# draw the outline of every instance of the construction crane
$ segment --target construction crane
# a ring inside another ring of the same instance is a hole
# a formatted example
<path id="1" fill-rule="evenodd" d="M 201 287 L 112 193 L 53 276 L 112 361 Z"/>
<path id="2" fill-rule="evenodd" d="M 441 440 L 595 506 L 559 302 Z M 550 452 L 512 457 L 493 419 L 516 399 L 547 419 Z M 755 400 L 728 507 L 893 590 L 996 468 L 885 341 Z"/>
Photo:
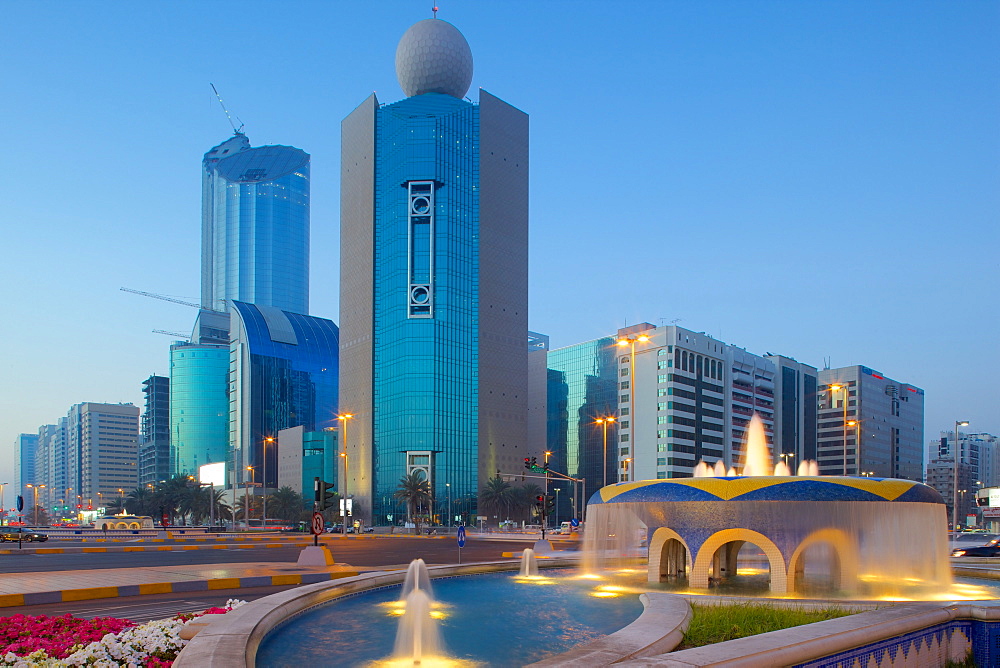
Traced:
<path id="1" fill-rule="evenodd" d="M 218 100 L 235 134 L 240 135 L 244 134 L 242 131 L 244 125 L 238 116 L 236 120 L 240 121 L 240 126 L 237 128 L 230 114 L 230 113 L 213 83 L 209 83 Z"/>
<path id="2" fill-rule="evenodd" d="M 166 330 L 155 329 L 151 332 L 175 337 L 187 340 L 190 340 L 190 335 L 179 332 L 170 331 Z"/>
<path id="3" fill-rule="evenodd" d="M 126 292 L 154 298 L 195 308 L 201 308 L 201 304 L 186 301 L 158 294 L 133 289 L 125 287 L 121 287 L 120 290 Z"/>

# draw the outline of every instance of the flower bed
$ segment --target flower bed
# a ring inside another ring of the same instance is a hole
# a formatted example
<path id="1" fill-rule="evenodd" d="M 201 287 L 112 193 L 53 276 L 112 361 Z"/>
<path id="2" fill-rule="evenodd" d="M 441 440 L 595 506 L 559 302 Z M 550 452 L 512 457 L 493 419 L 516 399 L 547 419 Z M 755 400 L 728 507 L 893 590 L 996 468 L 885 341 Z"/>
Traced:
<path id="1" fill-rule="evenodd" d="M 0 666 L 11 666 L 18 668 L 97 665 L 109 667 L 120 666 L 151 668 L 164 668 L 171 665 L 179 652 L 187 642 L 178 636 L 186 621 L 208 614 L 223 614 L 245 603 L 231 598 L 224 608 L 214 607 L 199 613 L 178 615 L 172 618 L 136 625 L 127 620 L 113 618 L 77 619 L 68 614 L 57 617 L 14 615 L 0 619 Z"/>

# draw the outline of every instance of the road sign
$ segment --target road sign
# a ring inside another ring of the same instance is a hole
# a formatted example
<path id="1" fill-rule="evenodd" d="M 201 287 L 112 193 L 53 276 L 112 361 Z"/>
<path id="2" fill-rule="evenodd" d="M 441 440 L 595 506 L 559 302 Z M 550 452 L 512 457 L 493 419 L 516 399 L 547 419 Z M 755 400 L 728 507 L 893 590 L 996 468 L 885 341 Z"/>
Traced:
<path id="1" fill-rule="evenodd" d="M 315 535 L 319 535 L 324 534 L 325 526 L 323 517 L 321 513 L 316 512 L 312 514 L 311 527 L 311 532 Z"/>
<path id="2" fill-rule="evenodd" d="M 466 531 L 464 525 L 459 525 L 457 532 L 458 547 L 463 548 L 465 544 L 466 540 Z"/>
<path id="3" fill-rule="evenodd" d="M 576 527 L 578 527 L 580 523 L 578 519 L 577 518 L 573 518 L 570 520 L 571 526 Z"/>
<path id="4" fill-rule="evenodd" d="M 19 512 L 23 511 L 24 503 L 23 498 L 21 495 L 17 495 L 16 500 L 16 507 L 18 512 Z"/>

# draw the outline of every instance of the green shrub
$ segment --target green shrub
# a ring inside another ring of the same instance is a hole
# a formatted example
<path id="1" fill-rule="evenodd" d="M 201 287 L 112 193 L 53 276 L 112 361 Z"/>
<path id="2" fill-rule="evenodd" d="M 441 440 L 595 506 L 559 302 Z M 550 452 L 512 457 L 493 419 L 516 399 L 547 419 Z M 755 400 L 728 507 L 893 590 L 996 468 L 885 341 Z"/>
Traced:
<path id="1" fill-rule="evenodd" d="M 819 610 L 812 610 L 780 608 L 757 602 L 749 602 L 723 606 L 692 604 L 693 618 L 682 643 L 677 649 L 691 648 L 759 634 L 853 614 L 854 611 L 831 607 Z"/>

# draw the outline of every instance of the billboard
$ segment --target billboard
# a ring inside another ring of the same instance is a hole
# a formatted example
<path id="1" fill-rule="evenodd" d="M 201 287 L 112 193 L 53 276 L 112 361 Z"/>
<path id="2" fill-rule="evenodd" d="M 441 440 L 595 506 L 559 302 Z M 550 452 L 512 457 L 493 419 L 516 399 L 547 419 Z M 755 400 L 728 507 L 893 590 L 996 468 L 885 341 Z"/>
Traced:
<path id="1" fill-rule="evenodd" d="M 225 462 L 219 462 L 204 465 L 199 468 L 199 482 L 205 484 L 210 483 L 215 486 L 219 486 L 224 487 L 226 483 L 226 473 Z"/>

